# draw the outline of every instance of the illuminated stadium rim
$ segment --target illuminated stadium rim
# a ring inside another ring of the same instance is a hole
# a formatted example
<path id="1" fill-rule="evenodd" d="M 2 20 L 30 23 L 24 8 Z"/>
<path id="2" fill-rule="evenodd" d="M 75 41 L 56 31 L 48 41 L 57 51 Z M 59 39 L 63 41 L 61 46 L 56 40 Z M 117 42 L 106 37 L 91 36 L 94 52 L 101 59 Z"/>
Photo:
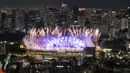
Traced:
<path id="1" fill-rule="evenodd" d="M 59 53 L 83 53 L 84 51 L 85 50 L 81 51 L 50 51 L 38 50 L 33 51 L 35 50 L 29 50 L 26 52 L 35 53 L 39 53 L 46 54 Z"/>
<path id="2" fill-rule="evenodd" d="M 50 52 L 52 53 L 48 52 L 40 52 L 34 51 L 36 52 L 29 51 L 31 52 L 26 52 L 26 55 L 30 56 L 34 55 L 38 55 L 51 56 L 56 56 L 54 57 L 59 56 L 83 56 L 85 54 L 82 52 L 71 52 L 65 53 L 67 52 L 62 53 L 52 52 L 54 53 Z"/>

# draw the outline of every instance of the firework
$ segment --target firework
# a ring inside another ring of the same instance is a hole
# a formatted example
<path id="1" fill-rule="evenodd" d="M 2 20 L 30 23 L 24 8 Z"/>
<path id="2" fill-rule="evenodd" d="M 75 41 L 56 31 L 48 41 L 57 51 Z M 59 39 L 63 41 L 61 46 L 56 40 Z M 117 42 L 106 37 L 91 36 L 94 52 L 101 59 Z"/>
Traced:
<path id="1" fill-rule="evenodd" d="M 82 28 L 78 28 L 72 27 L 74 28 L 68 28 L 64 30 L 63 30 L 59 27 L 55 27 L 54 29 L 47 27 L 46 28 L 42 28 L 38 29 L 34 28 L 30 29 L 27 34 L 24 38 L 23 41 L 26 48 L 27 49 L 32 50 L 36 50 L 51 51 L 60 51 L 58 50 L 63 51 L 84 51 L 82 50 L 86 47 L 93 47 L 96 45 L 93 42 L 92 38 L 95 40 L 93 41 L 97 41 L 100 35 L 100 34 L 98 29 L 92 29 Z"/>

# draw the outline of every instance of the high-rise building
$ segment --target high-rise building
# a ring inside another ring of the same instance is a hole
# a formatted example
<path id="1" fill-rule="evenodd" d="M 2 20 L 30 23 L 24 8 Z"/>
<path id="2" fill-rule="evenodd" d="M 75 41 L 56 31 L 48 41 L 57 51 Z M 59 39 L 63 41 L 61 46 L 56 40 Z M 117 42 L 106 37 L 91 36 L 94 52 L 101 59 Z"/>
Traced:
<path id="1" fill-rule="evenodd" d="M 28 29 L 29 17 L 29 15 L 27 11 L 25 11 L 24 14 L 24 19 L 25 29 Z"/>
<path id="2" fill-rule="evenodd" d="M 1 15 L 1 26 L 4 27 L 5 26 L 5 22 L 7 17 L 7 13 L 6 12 L 2 12 Z"/>
<path id="3" fill-rule="evenodd" d="M 16 29 L 21 31 L 25 29 L 24 16 L 24 10 L 22 9 L 17 9 L 16 14 L 16 19 L 15 24 L 16 22 Z"/>
<path id="4" fill-rule="evenodd" d="M 113 28 L 112 30 L 111 28 L 111 37 L 114 38 L 118 38 L 118 34 L 119 30 L 117 28 Z"/>
<path id="5" fill-rule="evenodd" d="M 84 16 L 78 16 L 78 25 L 84 25 L 85 23 Z"/>
<path id="6" fill-rule="evenodd" d="M 67 16 L 67 14 L 66 13 L 64 13 L 64 10 L 62 11 L 62 7 L 60 12 L 60 8 L 52 8 L 53 7 L 49 8 L 49 13 L 50 15 L 49 18 L 51 21 L 48 22 L 51 22 L 51 24 L 53 26 L 57 25 L 57 24 L 61 24 L 63 22 L 67 21 L 67 17 L 64 17 L 64 16 Z M 64 8 L 63 9 L 64 9 Z"/>
<path id="7" fill-rule="evenodd" d="M 85 16 L 86 8 L 79 8 L 79 12 L 78 19 L 78 25 L 85 25 Z"/>
<path id="8" fill-rule="evenodd" d="M 68 19 L 67 20 L 68 14 L 68 5 L 63 3 L 62 2 L 61 13 L 61 18 L 62 22 L 65 22 L 66 23 Z"/>
<path id="9" fill-rule="evenodd" d="M 99 10 L 94 10 L 94 12 L 91 16 L 91 24 L 95 24 L 100 25 L 101 24 L 102 16 L 100 8 Z"/>
<path id="10" fill-rule="evenodd" d="M 128 27 L 128 23 L 129 25 L 128 20 L 127 18 L 122 18 L 121 21 L 121 30 L 127 29 Z"/>
<path id="11" fill-rule="evenodd" d="M 128 38 L 130 38 L 130 7 L 127 8 L 127 12 L 128 24 Z"/>
<path id="12" fill-rule="evenodd" d="M 111 21 L 110 19 L 112 19 L 110 17 L 112 16 L 108 13 L 110 12 L 104 12 L 102 13 L 102 17 L 101 24 L 104 25 L 110 25 Z"/>
<path id="13" fill-rule="evenodd" d="M 101 26 L 102 17 L 101 10 L 99 9 L 93 9 L 93 13 L 91 14 L 90 21 L 90 27 L 93 28 L 99 28 L 100 24 Z"/>
<path id="14" fill-rule="evenodd" d="M 16 20 L 16 10 L 14 10 L 16 9 L 12 10 L 12 14 L 11 19 L 12 28 L 15 28 L 16 24 L 15 22 Z"/>
<path id="15" fill-rule="evenodd" d="M 12 24 L 12 13 L 8 13 L 7 16 L 5 23 L 4 27 L 5 26 L 7 28 L 11 29 L 12 30 L 13 29 Z"/>
<path id="16" fill-rule="evenodd" d="M 2 13 L 0 11 L 0 27 L 2 27 Z"/>
<path id="17" fill-rule="evenodd" d="M 74 16 L 73 17 L 74 21 L 77 21 L 79 13 L 79 7 L 78 6 L 74 6 L 73 8 L 73 12 Z"/>
<path id="18" fill-rule="evenodd" d="M 62 2 L 61 11 L 62 12 L 64 13 L 62 14 L 67 14 L 68 12 L 68 5 L 63 3 Z"/>
<path id="19" fill-rule="evenodd" d="M 128 23 L 128 30 L 130 36 L 130 13 L 128 13 L 128 21 L 129 25 Z M 128 11 L 130 10 L 129 8 Z"/>
<path id="20" fill-rule="evenodd" d="M 37 27 L 37 23 L 39 23 L 41 18 L 40 19 L 40 15 L 38 14 L 40 14 L 39 10 L 30 10 L 29 13 L 29 25 L 28 23 L 29 27 Z"/>
<path id="21" fill-rule="evenodd" d="M 41 21 L 39 22 L 44 22 L 40 24 L 43 24 L 43 26 L 47 26 L 47 7 L 45 5 L 40 11 L 40 15 Z"/>
<path id="22" fill-rule="evenodd" d="M 109 25 L 100 25 L 100 27 L 99 28 L 101 33 L 107 35 L 105 34 L 109 34 Z"/>

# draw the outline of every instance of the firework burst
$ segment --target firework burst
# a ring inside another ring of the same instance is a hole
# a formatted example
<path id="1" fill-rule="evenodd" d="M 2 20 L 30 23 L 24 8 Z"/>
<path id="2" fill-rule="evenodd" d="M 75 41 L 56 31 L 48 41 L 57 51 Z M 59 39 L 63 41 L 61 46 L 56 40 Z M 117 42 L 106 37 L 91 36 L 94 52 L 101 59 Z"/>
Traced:
<path id="1" fill-rule="evenodd" d="M 100 36 L 99 30 L 97 29 L 92 29 L 82 28 L 78 28 L 72 27 L 74 28 L 68 28 L 64 30 L 63 31 L 60 27 L 56 27 L 53 29 L 54 28 L 45 27 L 47 28 L 42 28 L 38 29 L 34 28 L 30 29 L 27 34 L 24 38 L 23 40 L 24 44 L 26 47 L 26 49 L 33 50 L 37 50 L 52 51 L 60 51 L 58 50 L 67 51 L 83 51 L 84 48 L 91 45 L 91 46 L 95 46 L 95 43 L 94 45 L 93 41 L 97 41 Z M 95 40 L 90 40 L 93 39 Z"/>

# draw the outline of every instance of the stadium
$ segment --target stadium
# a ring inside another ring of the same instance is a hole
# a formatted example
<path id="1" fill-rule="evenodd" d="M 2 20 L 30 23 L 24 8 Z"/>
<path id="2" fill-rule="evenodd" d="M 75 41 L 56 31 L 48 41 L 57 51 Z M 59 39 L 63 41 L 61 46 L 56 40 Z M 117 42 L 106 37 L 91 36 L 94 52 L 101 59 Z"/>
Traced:
<path id="1" fill-rule="evenodd" d="M 54 56 L 60 55 L 61 56 L 77 56 L 75 55 L 83 56 L 83 52 L 90 47 L 96 47 L 98 45 L 97 40 L 99 39 L 100 35 L 100 33 L 98 29 L 90 29 L 78 27 L 70 27 L 63 30 L 62 28 L 58 27 L 53 28 L 47 27 L 45 28 L 38 28 L 40 29 L 33 28 L 29 30 L 27 34 L 23 39 L 24 44 L 26 49 L 28 50 L 27 54 L 42 54 L 49 55 L 47 54 Z"/>

